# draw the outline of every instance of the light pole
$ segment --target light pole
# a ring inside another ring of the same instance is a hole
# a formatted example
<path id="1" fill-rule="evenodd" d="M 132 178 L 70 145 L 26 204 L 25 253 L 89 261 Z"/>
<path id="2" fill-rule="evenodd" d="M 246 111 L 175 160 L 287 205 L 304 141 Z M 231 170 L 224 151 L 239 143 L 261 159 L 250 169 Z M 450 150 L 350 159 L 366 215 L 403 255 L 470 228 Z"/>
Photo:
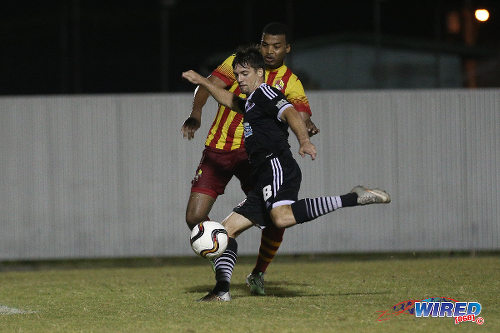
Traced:
<path id="1" fill-rule="evenodd" d="M 474 12 L 472 5 L 471 0 L 465 0 L 465 3 L 463 11 L 464 23 L 463 35 L 465 44 L 468 46 L 472 47 L 476 45 L 479 26 L 480 22 L 486 22 L 489 18 L 489 11 L 485 9 L 476 9 Z M 464 69 L 466 77 L 466 86 L 469 88 L 473 88 L 477 87 L 477 64 L 476 59 L 471 57 L 465 59 L 464 64 Z"/>

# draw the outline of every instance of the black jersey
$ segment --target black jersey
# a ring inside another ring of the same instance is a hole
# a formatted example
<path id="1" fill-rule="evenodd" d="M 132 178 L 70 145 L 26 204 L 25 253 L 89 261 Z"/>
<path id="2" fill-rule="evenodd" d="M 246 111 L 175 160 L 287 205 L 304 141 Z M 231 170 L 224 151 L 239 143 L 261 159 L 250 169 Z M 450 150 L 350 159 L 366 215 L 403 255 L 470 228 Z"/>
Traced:
<path id="1" fill-rule="evenodd" d="M 288 141 L 288 123 L 281 121 L 281 114 L 287 108 L 292 106 L 286 99 L 283 93 L 275 88 L 263 83 L 245 100 L 241 99 L 239 108 L 244 111 L 244 117 L 243 121 L 245 145 L 250 161 L 254 166 L 259 164 L 272 154 L 278 155 L 285 150 L 290 148 Z"/>

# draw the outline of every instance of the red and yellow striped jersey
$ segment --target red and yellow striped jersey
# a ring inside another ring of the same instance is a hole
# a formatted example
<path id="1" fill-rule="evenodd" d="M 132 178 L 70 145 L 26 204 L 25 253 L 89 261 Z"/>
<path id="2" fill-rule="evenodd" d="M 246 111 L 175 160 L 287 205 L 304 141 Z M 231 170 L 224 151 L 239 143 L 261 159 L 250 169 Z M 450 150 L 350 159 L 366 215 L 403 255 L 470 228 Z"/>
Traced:
<path id="1" fill-rule="evenodd" d="M 217 114 L 210 129 L 206 140 L 205 145 L 212 148 L 228 151 L 244 147 L 242 120 L 244 116 L 222 105 L 219 105 Z M 266 70 L 266 83 L 277 88 L 283 92 L 289 102 L 292 103 L 297 111 L 311 114 L 309 103 L 304 91 L 302 84 L 298 78 L 285 64 L 280 67 L 272 70 Z M 242 95 L 233 73 L 232 63 L 235 55 L 233 54 L 214 70 L 212 74 L 225 82 L 228 90 L 241 97 L 245 98 L 247 96 L 243 94 Z"/>

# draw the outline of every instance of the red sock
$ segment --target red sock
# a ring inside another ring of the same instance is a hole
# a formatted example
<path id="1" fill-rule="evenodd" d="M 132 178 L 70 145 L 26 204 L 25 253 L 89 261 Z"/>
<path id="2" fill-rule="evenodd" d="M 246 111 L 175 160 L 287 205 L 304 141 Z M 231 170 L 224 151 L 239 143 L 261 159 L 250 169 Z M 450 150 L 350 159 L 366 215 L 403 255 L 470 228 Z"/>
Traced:
<path id="1" fill-rule="evenodd" d="M 261 244 L 259 249 L 259 253 L 256 264 L 251 274 L 255 274 L 259 272 L 265 273 L 269 264 L 270 264 L 279 248 L 282 241 L 285 230 L 284 228 L 277 228 L 274 226 L 270 226 L 265 228 L 262 232 L 261 240 Z"/>

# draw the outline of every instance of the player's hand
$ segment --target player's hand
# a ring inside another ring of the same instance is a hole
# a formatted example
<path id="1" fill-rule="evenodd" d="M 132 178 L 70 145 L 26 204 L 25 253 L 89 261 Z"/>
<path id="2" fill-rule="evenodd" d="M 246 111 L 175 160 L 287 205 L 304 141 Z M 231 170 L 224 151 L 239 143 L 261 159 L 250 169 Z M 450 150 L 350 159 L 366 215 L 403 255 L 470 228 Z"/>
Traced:
<path id="1" fill-rule="evenodd" d="M 192 83 L 198 85 L 202 83 L 204 79 L 207 79 L 196 72 L 192 70 L 188 70 L 188 71 L 182 73 L 182 77 Z"/>
<path id="2" fill-rule="evenodd" d="M 305 123 L 309 136 L 311 137 L 319 133 L 320 131 L 317 127 L 312 121 L 310 118 L 306 120 L 305 119 Z"/>
<path id="3" fill-rule="evenodd" d="M 305 157 L 306 154 L 311 156 L 311 160 L 315 160 L 317 154 L 315 146 L 309 141 L 305 142 L 307 143 L 301 144 L 301 145 L 299 149 L 299 154 L 303 157 Z"/>
<path id="4" fill-rule="evenodd" d="M 199 120 L 193 117 L 189 117 L 188 120 L 187 118 L 181 128 L 181 133 L 183 134 L 183 138 L 188 138 L 186 139 L 190 140 L 194 138 L 194 134 L 201 124 Z"/>

